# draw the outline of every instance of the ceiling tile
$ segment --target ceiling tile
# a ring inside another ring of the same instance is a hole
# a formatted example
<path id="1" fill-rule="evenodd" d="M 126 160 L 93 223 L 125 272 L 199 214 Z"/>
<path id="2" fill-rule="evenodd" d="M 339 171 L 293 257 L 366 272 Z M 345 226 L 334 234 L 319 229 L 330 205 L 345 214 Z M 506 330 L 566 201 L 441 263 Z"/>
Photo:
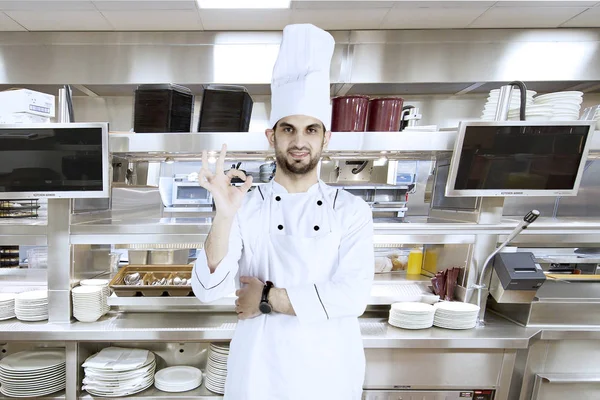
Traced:
<path id="1" fill-rule="evenodd" d="M 406 1 L 397 1 L 394 8 L 444 8 L 488 8 L 494 5 L 497 1 L 419 1 L 410 0 Z"/>
<path id="2" fill-rule="evenodd" d="M 1 12 L 0 13 L 0 31 L 25 31 L 26 29 L 21 26 L 5 14 Z"/>
<path id="3" fill-rule="evenodd" d="M 292 1 L 292 9 L 365 9 L 384 8 L 388 9 L 393 7 L 395 3 L 394 1 L 318 1 L 311 0 L 307 1 Z"/>
<path id="4" fill-rule="evenodd" d="M 383 29 L 421 29 L 434 28 L 439 29 L 462 28 L 467 26 L 475 20 L 487 10 L 487 8 L 450 8 L 446 9 L 436 8 L 432 9 L 424 8 L 412 8 L 408 9 L 394 9 L 390 11 L 381 27 Z"/>
<path id="5" fill-rule="evenodd" d="M 598 2 L 594 1 L 590 1 L 568 0 L 569 1 L 561 0 L 555 0 L 553 1 L 498 1 L 495 5 L 495 7 L 592 7 Z"/>
<path id="6" fill-rule="evenodd" d="M 562 27 L 600 27 L 600 8 L 596 7 L 588 10 L 576 16 L 562 25 Z"/>
<path id="7" fill-rule="evenodd" d="M 293 10 L 292 15 L 292 23 L 310 23 L 327 30 L 368 29 L 378 29 L 389 9 L 361 9 L 359 10 L 337 9 L 335 10 Z"/>
<path id="8" fill-rule="evenodd" d="M 282 10 L 259 10 L 255 9 L 243 10 L 219 10 L 208 9 L 200 11 L 200 16 L 205 30 L 216 30 L 220 31 L 229 30 L 281 30 L 291 22 L 291 17 L 292 11 L 284 9 Z"/>
<path id="9" fill-rule="evenodd" d="M 133 11 L 144 10 L 196 10 L 197 8 L 195 0 L 139 0 L 135 1 L 129 0 L 123 0 L 119 1 L 111 0 L 93 0 L 94 4 L 99 11 L 114 11 L 129 10 Z"/>
<path id="10" fill-rule="evenodd" d="M 90 31 L 113 30 L 112 26 L 105 19 L 99 11 L 46 11 L 42 12 L 26 11 L 12 11 L 5 13 L 10 17 L 30 31 Z"/>
<path id="11" fill-rule="evenodd" d="M 114 28 L 119 31 L 146 30 L 202 30 L 202 25 L 197 10 L 141 10 L 139 11 L 103 11 L 102 13 Z"/>
<path id="12" fill-rule="evenodd" d="M 470 25 L 469 28 L 545 28 L 558 27 L 563 23 L 586 10 L 585 8 L 567 7 L 542 7 L 538 8 L 530 7 L 494 7 L 487 11 Z"/>
<path id="13" fill-rule="evenodd" d="M 3 11 L 83 11 L 87 10 L 92 11 L 96 10 L 92 2 L 84 0 L 42 0 L 21 0 L 19 1 L 0 1 L 0 10 Z"/>

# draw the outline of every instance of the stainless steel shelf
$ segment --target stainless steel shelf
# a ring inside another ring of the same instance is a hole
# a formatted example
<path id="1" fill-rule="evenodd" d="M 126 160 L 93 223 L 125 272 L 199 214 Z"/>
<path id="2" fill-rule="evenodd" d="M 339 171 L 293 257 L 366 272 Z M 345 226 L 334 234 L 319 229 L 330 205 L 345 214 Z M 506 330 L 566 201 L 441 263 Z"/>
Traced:
<path id="1" fill-rule="evenodd" d="M 110 153 L 139 157 L 160 158 L 168 154 L 175 157 L 199 157 L 202 150 L 215 151 L 220 150 L 223 143 L 228 144 L 228 152 L 239 154 L 262 156 L 272 153 L 262 132 L 249 132 L 245 133 L 163 133 L 141 134 L 110 134 Z M 453 152 L 457 131 L 439 131 L 437 132 L 353 132 L 333 133 L 328 149 L 330 153 L 375 154 L 385 151 L 392 155 L 396 153 L 408 155 L 412 154 L 416 156 L 423 153 Z M 592 139 L 591 153 L 600 152 L 600 131 L 596 131 Z"/>
<path id="2" fill-rule="evenodd" d="M 203 150 L 214 151 L 220 150 L 223 143 L 227 144 L 228 152 L 250 154 L 254 153 L 263 154 L 272 152 L 262 132 L 249 132 L 245 133 L 164 133 L 142 134 L 110 134 L 110 152 L 114 154 L 145 155 L 158 157 L 167 154 L 178 156 L 199 156 Z M 387 132 L 353 132 L 333 133 L 327 151 L 332 152 L 408 152 L 452 151 L 457 132 L 413 132 L 409 133 Z"/>
<path id="3" fill-rule="evenodd" d="M 232 313 L 172 313 L 112 313 L 93 323 L 52 324 L 47 322 L 29 323 L 12 320 L 0 322 L 0 335 L 4 341 L 52 341 L 107 342 L 194 342 L 231 341 L 238 318 Z M 492 314 L 486 320 L 486 327 L 462 331 L 433 328 L 417 331 L 399 329 L 388 324 L 385 318 L 365 316 L 359 319 L 365 348 L 444 348 L 481 349 L 485 348 L 504 349 L 516 349 L 527 348 L 531 340 L 538 338 L 542 328 L 524 328 Z"/>
<path id="4" fill-rule="evenodd" d="M 10 224 L 0 223 L 0 245 L 19 245 L 42 246 L 47 246 L 47 226 L 45 221 L 36 220 L 31 222 L 25 223 L 21 221 L 17 224 Z"/>
<path id="5" fill-rule="evenodd" d="M 83 216 L 74 216 L 71 228 L 71 244 L 131 244 L 154 243 L 174 244 L 183 243 L 203 243 L 210 230 L 211 218 L 178 218 L 130 219 L 120 216 L 115 218 L 108 212 Z M 504 240 L 518 224 L 518 219 L 505 218 L 500 224 L 483 224 L 448 222 L 426 222 L 426 218 L 409 219 L 407 223 L 374 221 L 375 245 L 379 247 L 389 247 L 407 244 L 473 244 L 477 235 L 500 235 L 499 241 Z M 573 218 L 554 219 L 540 218 L 513 241 L 517 244 L 570 244 L 579 245 L 600 243 L 600 220 L 584 220 Z"/>
<path id="6" fill-rule="evenodd" d="M 204 383 L 198 388 L 191 391 L 175 393 L 169 393 L 161 391 L 153 387 L 146 390 L 138 394 L 126 397 L 129 398 L 156 399 L 170 399 L 174 398 L 181 399 L 210 400 L 214 400 L 223 399 L 223 396 L 211 392 L 205 388 Z M 85 399 L 89 400 L 98 398 L 84 392 L 79 397 L 79 399 Z"/>
<path id="7" fill-rule="evenodd" d="M 39 397 L 35 397 L 35 399 L 40 400 L 61 400 L 66 399 L 65 390 L 64 390 L 54 394 L 46 396 Z M 2 396 L 0 393 L 0 400 L 13 400 L 16 398 L 14 397 L 8 397 Z"/>

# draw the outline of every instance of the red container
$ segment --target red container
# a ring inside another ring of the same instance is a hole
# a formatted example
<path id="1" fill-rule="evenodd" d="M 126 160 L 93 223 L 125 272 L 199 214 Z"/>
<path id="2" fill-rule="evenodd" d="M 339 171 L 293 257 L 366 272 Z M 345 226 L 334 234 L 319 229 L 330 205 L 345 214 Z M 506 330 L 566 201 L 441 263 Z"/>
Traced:
<path id="1" fill-rule="evenodd" d="M 369 101 L 367 131 L 374 132 L 385 132 L 390 131 L 397 132 L 400 130 L 401 120 L 401 116 L 404 100 L 403 98 L 395 97 L 391 98 L 376 98 Z"/>
<path id="2" fill-rule="evenodd" d="M 332 98 L 332 125 L 331 130 L 334 132 L 365 132 L 369 100 L 369 96 L 354 95 L 352 96 L 343 96 Z"/>

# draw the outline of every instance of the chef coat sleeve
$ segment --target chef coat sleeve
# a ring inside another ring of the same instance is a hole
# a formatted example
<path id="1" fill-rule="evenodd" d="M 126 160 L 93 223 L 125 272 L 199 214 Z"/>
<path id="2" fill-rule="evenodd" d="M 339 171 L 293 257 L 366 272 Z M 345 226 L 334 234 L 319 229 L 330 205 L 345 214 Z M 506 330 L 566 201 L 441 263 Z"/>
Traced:
<path id="1" fill-rule="evenodd" d="M 197 259 L 193 266 L 192 277 L 192 288 L 195 295 L 202 303 L 209 303 L 235 293 L 236 289 L 235 282 L 243 247 L 243 243 L 237 214 L 233 223 L 232 223 L 227 254 L 219 264 L 214 273 L 211 274 L 208 264 L 206 253 L 204 249 L 198 251 Z"/>
<path id="2" fill-rule="evenodd" d="M 286 289 L 291 303 L 297 316 L 301 322 L 311 323 L 344 317 L 358 317 L 364 313 L 369 298 L 374 275 L 373 224 L 371 208 L 363 201 L 358 200 L 349 204 L 355 211 L 354 215 L 346 217 L 351 219 L 348 230 L 343 233 L 339 248 L 339 264 L 330 279 L 324 282 L 316 282 Z"/>

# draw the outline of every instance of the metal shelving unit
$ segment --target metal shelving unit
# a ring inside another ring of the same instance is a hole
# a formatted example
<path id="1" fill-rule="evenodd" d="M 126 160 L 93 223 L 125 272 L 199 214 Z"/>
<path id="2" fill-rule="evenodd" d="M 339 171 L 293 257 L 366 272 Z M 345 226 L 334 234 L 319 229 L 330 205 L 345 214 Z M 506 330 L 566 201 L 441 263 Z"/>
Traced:
<path id="1" fill-rule="evenodd" d="M 258 157 L 272 155 L 262 132 L 249 132 L 245 133 L 162 133 L 140 134 L 110 134 L 110 153 L 138 159 L 161 159 L 168 155 L 175 158 L 200 157 L 202 150 L 219 151 L 223 143 L 228 144 L 228 152 L 234 153 L 238 156 L 243 155 Z M 333 133 L 331 141 L 327 149 L 328 153 L 337 153 L 349 155 L 357 155 L 361 157 L 380 156 L 383 150 L 389 156 L 396 156 L 403 157 L 428 156 L 440 152 L 453 152 L 457 131 L 438 131 L 436 132 L 353 132 Z M 592 139 L 591 152 L 596 153 L 600 152 L 600 131 L 596 131 Z"/>
<path id="2" fill-rule="evenodd" d="M 207 400 L 216 400 L 223 399 L 223 396 L 211 392 L 205 387 L 203 382 L 201 386 L 194 390 L 185 392 L 171 393 L 163 392 L 153 387 L 150 388 L 136 395 L 127 396 L 127 398 L 134 398 L 154 400 L 163 399 L 169 399 L 173 398 L 182 399 Z M 84 392 L 78 398 L 82 400 L 89 400 L 96 399 L 98 398 Z"/>

